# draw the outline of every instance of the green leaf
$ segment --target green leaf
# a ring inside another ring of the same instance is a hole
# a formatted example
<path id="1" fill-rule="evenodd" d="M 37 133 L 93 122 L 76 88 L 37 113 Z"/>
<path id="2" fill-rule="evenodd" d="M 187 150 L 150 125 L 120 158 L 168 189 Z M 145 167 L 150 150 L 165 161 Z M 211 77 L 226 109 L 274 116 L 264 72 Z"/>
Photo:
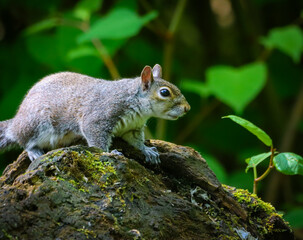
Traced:
<path id="1" fill-rule="evenodd" d="M 57 40 L 55 36 L 34 35 L 29 37 L 28 36 L 26 43 L 28 51 L 32 56 L 35 60 L 52 68 L 53 71 L 60 71 L 63 67 L 63 60 L 60 55 L 58 51 L 58 49 Z M 56 44 L 53 43 L 56 42 Z"/>
<path id="2" fill-rule="evenodd" d="M 66 55 L 66 60 L 68 60 L 68 61 L 83 57 L 92 56 L 100 58 L 100 56 L 98 52 L 95 47 L 92 46 L 94 45 L 80 45 L 68 51 Z M 103 43 L 104 46 L 107 50 L 109 54 L 109 55 L 113 56 L 116 52 L 118 50 L 122 47 L 125 42 L 124 40 L 115 40 L 107 41 L 109 40 L 104 40 Z"/>
<path id="3" fill-rule="evenodd" d="M 232 108 L 238 113 L 241 113 L 248 104 L 255 98 L 265 85 L 266 79 L 266 68 L 264 63 L 259 62 L 257 63 L 252 63 L 239 68 L 235 68 L 228 66 L 218 66 L 212 67 L 207 70 L 206 75 L 207 83 L 212 94 L 213 94 L 219 99 L 226 104 Z"/>
<path id="4" fill-rule="evenodd" d="M 96 55 L 92 54 L 84 54 L 83 49 L 88 48 L 89 46 L 93 47 L 91 43 L 84 45 L 77 45 L 76 39 L 82 32 L 78 29 L 72 28 L 65 26 L 61 26 L 56 29 L 56 45 L 57 53 L 60 57 L 64 64 L 64 69 L 79 72 L 93 76 L 99 76 L 101 67 L 102 67 L 103 63 L 96 52 Z M 82 50 L 82 57 L 81 54 L 81 48 Z M 78 53 L 76 52 L 79 48 Z M 93 49 L 90 50 L 93 52 Z"/>
<path id="5" fill-rule="evenodd" d="M 261 42 L 266 48 L 271 49 L 275 48 L 290 56 L 296 64 L 300 61 L 300 57 L 302 52 L 303 44 L 303 35 L 302 31 L 299 27 L 295 26 L 286 26 L 288 27 L 278 28 L 272 29 L 269 33 L 267 37 L 265 37 L 261 38 Z"/>
<path id="6" fill-rule="evenodd" d="M 268 153 L 264 153 L 253 156 L 252 157 L 245 160 L 248 165 L 246 168 L 245 172 L 247 173 L 247 172 L 250 168 L 257 167 L 257 165 L 264 161 L 266 159 L 271 155 L 271 152 L 266 152 Z"/>
<path id="7" fill-rule="evenodd" d="M 281 153 L 274 157 L 273 161 L 276 168 L 276 169 L 284 174 L 289 175 L 297 175 L 295 174 L 303 175 L 303 158 L 300 156 L 296 154 L 288 152 L 284 153 Z"/>
<path id="8" fill-rule="evenodd" d="M 195 80 L 193 80 L 185 79 L 181 81 L 181 89 L 195 93 L 199 95 L 203 98 L 208 97 L 210 93 L 210 91 L 208 87 L 204 82 Z"/>
<path id="9" fill-rule="evenodd" d="M 96 21 L 92 26 L 88 32 L 82 34 L 78 39 L 79 42 L 83 42 L 88 41 L 95 38 L 104 39 L 115 39 L 128 38 L 136 35 L 145 24 L 157 16 L 157 12 L 153 11 L 142 17 L 138 16 L 137 13 L 128 9 L 119 8 L 113 10 L 106 16 Z"/>
<path id="10" fill-rule="evenodd" d="M 58 18 L 49 18 L 32 25 L 25 30 L 24 33 L 26 35 L 36 34 L 36 33 L 50 29 L 55 27 L 58 26 L 59 22 Z"/>
<path id="11" fill-rule="evenodd" d="M 83 57 L 90 56 L 99 56 L 97 51 L 93 46 L 89 46 L 81 45 L 76 48 L 71 50 L 67 53 L 66 58 L 68 60 L 72 60 Z"/>
<path id="12" fill-rule="evenodd" d="M 101 8 L 103 1 L 104 0 L 83 0 L 79 2 L 78 3 L 74 10 L 74 15 L 78 18 L 82 19 L 83 20 L 89 20 L 91 16 L 92 13 L 95 12 Z"/>
<path id="13" fill-rule="evenodd" d="M 268 146 L 272 146 L 272 140 L 263 130 L 256 126 L 252 123 L 240 117 L 233 115 L 228 115 L 221 118 L 228 118 L 232 120 L 246 129 L 256 136 L 260 140 L 266 145 Z"/>
<path id="14" fill-rule="evenodd" d="M 81 33 L 82 35 L 82 31 L 78 29 L 69 27 L 67 26 L 60 26 L 56 28 L 55 36 L 55 40 L 56 44 L 55 45 L 56 49 L 53 49 L 53 50 L 55 54 L 55 50 L 60 57 L 60 60 L 64 61 L 65 63 L 69 61 L 67 57 L 68 53 L 73 49 L 77 48 L 79 46 L 76 42 L 76 37 L 78 37 Z"/>

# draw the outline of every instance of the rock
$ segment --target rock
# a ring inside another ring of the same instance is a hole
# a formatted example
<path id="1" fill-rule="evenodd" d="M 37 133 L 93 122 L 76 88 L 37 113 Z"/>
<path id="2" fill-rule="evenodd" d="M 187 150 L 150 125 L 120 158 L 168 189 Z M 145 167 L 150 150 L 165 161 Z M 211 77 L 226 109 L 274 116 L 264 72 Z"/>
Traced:
<path id="1" fill-rule="evenodd" d="M 161 164 L 156 166 L 144 162 L 144 157 L 140 152 L 118 139 L 114 143 L 114 147 L 119 152 L 109 153 L 102 153 L 98 149 L 81 146 L 75 146 L 54 150 L 30 163 L 25 152 L 18 159 L 7 167 L 0 179 L 0 239 L 104 239 L 260 239 L 293 239 L 293 232 L 271 205 L 262 201 L 256 196 L 245 191 L 226 186 L 222 186 L 203 158 L 191 148 L 155 140 L 147 141 L 147 145 L 157 147 L 160 154 Z"/>

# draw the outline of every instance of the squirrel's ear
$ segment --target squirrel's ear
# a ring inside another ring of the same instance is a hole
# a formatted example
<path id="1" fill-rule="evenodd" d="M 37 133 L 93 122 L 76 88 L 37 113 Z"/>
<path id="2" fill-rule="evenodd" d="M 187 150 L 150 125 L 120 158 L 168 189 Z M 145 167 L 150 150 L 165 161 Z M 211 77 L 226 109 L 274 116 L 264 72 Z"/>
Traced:
<path id="1" fill-rule="evenodd" d="M 149 89 L 151 84 L 153 80 L 152 70 L 150 66 L 145 66 L 141 73 L 141 78 L 143 91 L 145 91 Z"/>
<path id="2" fill-rule="evenodd" d="M 162 67 L 158 64 L 156 64 L 153 68 L 152 73 L 153 71 L 153 77 L 162 78 Z"/>

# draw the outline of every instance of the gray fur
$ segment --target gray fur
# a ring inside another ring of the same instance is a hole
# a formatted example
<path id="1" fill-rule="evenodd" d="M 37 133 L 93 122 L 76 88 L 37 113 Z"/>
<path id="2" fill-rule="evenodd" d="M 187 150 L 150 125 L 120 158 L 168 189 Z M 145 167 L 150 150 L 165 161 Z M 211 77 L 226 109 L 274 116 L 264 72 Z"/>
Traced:
<path id="1" fill-rule="evenodd" d="M 170 119 L 164 112 L 170 112 L 170 116 L 181 116 L 189 109 L 189 105 L 177 87 L 159 78 L 161 68 L 158 64 L 154 68 L 155 77 L 151 76 L 149 89 L 142 91 L 142 76 L 132 79 L 123 79 L 116 81 L 107 81 L 76 73 L 64 72 L 51 75 L 44 78 L 32 87 L 24 99 L 15 117 L 9 120 L 0 122 L 0 150 L 17 143 L 26 150 L 32 161 L 43 154 L 43 149 L 53 149 L 58 147 L 70 145 L 80 139 L 85 139 L 89 146 L 98 147 L 105 151 L 109 151 L 110 144 L 113 136 L 119 136 L 142 151 L 145 155 L 147 160 L 153 163 L 159 163 L 159 156 L 155 149 L 149 148 L 144 145 L 144 136 L 143 129 L 146 122 L 150 117 L 160 117 L 162 111 L 163 118 Z M 159 88 L 164 85 L 170 88 L 177 96 L 164 102 L 154 97 Z"/>
<path id="2" fill-rule="evenodd" d="M 6 130 L 11 122 L 13 120 L 8 120 L 0 122 L 0 150 L 3 149 L 7 148 L 14 147 L 15 144 L 14 141 L 6 137 Z"/>

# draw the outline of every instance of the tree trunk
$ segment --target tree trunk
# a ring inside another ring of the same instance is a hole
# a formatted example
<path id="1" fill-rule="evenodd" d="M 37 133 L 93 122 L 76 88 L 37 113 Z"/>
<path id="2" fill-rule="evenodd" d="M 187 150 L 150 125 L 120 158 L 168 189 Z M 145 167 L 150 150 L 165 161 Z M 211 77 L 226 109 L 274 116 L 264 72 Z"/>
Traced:
<path id="1" fill-rule="evenodd" d="M 30 163 L 26 153 L 22 153 L 18 159 L 7 167 L 0 179 L 0 239 L 144 239 L 267 239 L 293 239 L 293 232 L 271 205 L 262 201 L 258 197 L 243 190 L 221 185 L 214 174 L 209 168 L 205 160 L 194 150 L 190 148 L 156 140 L 146 141 L 147 145 L 157 147 L 160 154 L 161 164 L 156 166 L 146 163 L 142 154 L 118 138 L 114 143 L 114 147 L 119 151 L 123 152 L 124 156 L 101 152 L 97 149 L 81 146 L 76 146 L 54 150 Z"/>

